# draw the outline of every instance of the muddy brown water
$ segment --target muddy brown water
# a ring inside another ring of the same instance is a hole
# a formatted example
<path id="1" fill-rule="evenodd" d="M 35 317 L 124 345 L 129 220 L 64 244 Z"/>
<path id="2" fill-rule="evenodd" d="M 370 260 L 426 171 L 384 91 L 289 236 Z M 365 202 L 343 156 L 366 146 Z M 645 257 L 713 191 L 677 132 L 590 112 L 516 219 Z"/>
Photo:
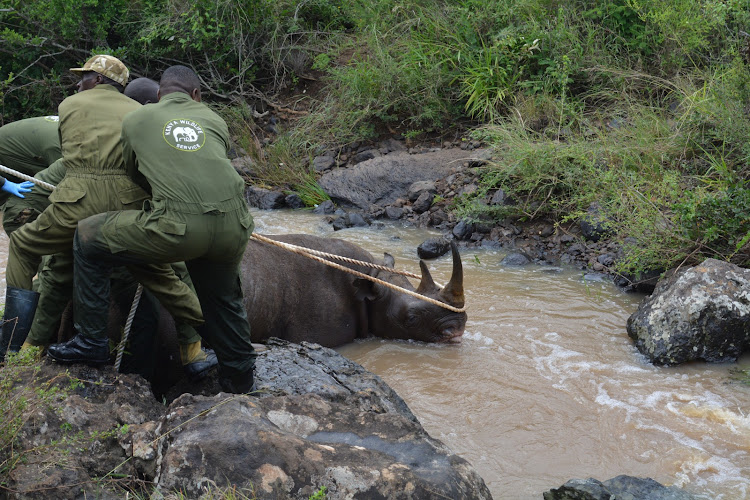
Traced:
<path id="1" fill-rule="evenodd" d="M 729 382 L 732 368 L 750 368 L 750 355 L 736 364 L 712 365 L 699 363 L 673 368 L 653 367 L 636 351 L 625 330 L 625 323 L 644 296 L 624 293 L 608 282 L 585 279 L 582 273 L 570 268 L 533 265 L 521 268 L 501 267 L 504 250 L 462 249 L 469 323 L 461 345 L 431 345 L 402 341 L 366 340 L 338 348 L 340 353 L 382 377 L 404 399 L 428 432 L 470 462 L 484 479 L 496 499 L 541 499 L 543 492 L 564 484 L 568 479 L 593 477 L 602 481 L 621 474 L 652 478 L 664 484 L 678 486 L 705 498 L 730 500 L 750 498 L 750 389 Z M 335 232 L 315 214 L 284 211 L 255 211 L 256 231 L 267 234 L 304 233 L 339 237 L 359 244 L 378 257 L 384 250 L 394 255 L 399 268 L 419 273 L 416 246 L 437 232 L 390 225 L 380 228 L 351 229 Z M 450 256 L 428 262 L 436 281 L 444 283 L 451 277 Z M 0 266 L 7 261 L 7 236 L 0 235 Z"/>

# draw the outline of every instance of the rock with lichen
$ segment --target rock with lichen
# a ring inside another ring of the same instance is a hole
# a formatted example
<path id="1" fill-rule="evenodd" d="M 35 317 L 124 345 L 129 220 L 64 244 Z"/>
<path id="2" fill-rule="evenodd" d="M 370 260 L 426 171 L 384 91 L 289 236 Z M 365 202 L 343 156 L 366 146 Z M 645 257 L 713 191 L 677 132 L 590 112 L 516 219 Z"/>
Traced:
<path id="1" fill-rule="evenodd" d="M 652 362 L 659 365 L 675 365 L 694 360 L 702 360 L 710 362 L 731 362 L 750 349 L 750 270 L 714 259 L 707 259 L 698 266 L 678 271 L 668 278 L 660 281 L 653 294 L 642 302 L 636 312 L 628 319 L 627 330 L 639 351 Z"/>

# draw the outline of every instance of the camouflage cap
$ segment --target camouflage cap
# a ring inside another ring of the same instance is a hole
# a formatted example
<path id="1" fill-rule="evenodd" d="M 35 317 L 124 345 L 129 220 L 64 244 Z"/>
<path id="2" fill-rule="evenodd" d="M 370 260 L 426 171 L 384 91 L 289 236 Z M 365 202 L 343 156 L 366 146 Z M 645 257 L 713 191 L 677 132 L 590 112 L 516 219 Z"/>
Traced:
<path id="1" fill-rule="evenodd" d="M 125 65 L 118 59 L 109 55 L 96 55 L 89 59 L 82 68 L 71 68 L 70 71 L 74 73 L 81 73 L 91 71 L 98 73 L 124 86 L 126 85 L 129 75 L 129 71 Z"/>

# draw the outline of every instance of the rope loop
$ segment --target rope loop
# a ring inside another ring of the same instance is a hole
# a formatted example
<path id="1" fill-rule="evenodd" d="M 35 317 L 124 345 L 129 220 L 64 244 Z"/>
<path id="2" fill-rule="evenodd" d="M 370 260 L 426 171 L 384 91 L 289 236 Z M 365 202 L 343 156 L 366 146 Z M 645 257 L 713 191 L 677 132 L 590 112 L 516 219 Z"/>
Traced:
<path id="1" fill-rule="evenodd" d="M 334 254 L 327 253 L 271 239 L 253 232 L 251 239 L 276 246 L 317 261 L 329 266 L 368 280 L 400 292 L 410 295 L 419 299 L 457 313 L 462 313 L 466 311 L 466 306 L 458 308 L 432 298 L 393 284 L 380 279 L 344 266 L 335 263 L 321 257 L 325 257 L 349 263 L 415 278 L 421 280 L 421 276 L 405 271 L 400 271 L 384 266 L 365 261 L 361 261 Z"/>

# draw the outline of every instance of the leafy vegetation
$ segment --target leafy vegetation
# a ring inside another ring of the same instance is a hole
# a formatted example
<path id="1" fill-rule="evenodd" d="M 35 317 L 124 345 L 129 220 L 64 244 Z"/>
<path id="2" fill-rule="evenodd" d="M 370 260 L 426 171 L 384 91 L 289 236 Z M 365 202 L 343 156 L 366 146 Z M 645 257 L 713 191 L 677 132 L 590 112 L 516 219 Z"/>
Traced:
<path id="1" fill-rule="evenodd" d="M 750 50 L 750 0 L 628 0 L 552 2 L 548 0 L 385 0 L 381 1 L 301 0 L 138 1 L 0 0 L 0 51 L 7 55 L 0 64 L 0 94 L 3 121 L 52 111 L 74 83 L 67 70 L 95 52 L 108 52 L 123 58 L 137 75 L 156 77 L 164 67 L 178 62 L 192 66 L 201 74 L 208 98 L 227 119 L 237 141 L 253 160 L 253 181 L 298 193 L 311 205 L 325 197 L 309 164 L 318 152 L 392 133 L 414 138 L 451 129 L 469 130 L 496 150 L 494 164 L 484 169 L 480 191 L 454 206 L 460 216 L 502 219 L 507 216 L 572 221 L 583 215 L 592 203 L 597 203 L 617 238 L 628 245 L 626 258 L 618 263 L 622 271 L 661 269 L 711 256 L 746 265 L 750 262 L 748 208 L 750 82 L 747 78 Z M 295 101 L 296 119 L 268 143 L 256 124 L 259 115 L 280 109 L 281 93 L 293 93 L 305 82 L 315 82 L 323 91 Z M 500 187 L 518 201 L 516 205 L 488 208 L 484 198 Z"/>

